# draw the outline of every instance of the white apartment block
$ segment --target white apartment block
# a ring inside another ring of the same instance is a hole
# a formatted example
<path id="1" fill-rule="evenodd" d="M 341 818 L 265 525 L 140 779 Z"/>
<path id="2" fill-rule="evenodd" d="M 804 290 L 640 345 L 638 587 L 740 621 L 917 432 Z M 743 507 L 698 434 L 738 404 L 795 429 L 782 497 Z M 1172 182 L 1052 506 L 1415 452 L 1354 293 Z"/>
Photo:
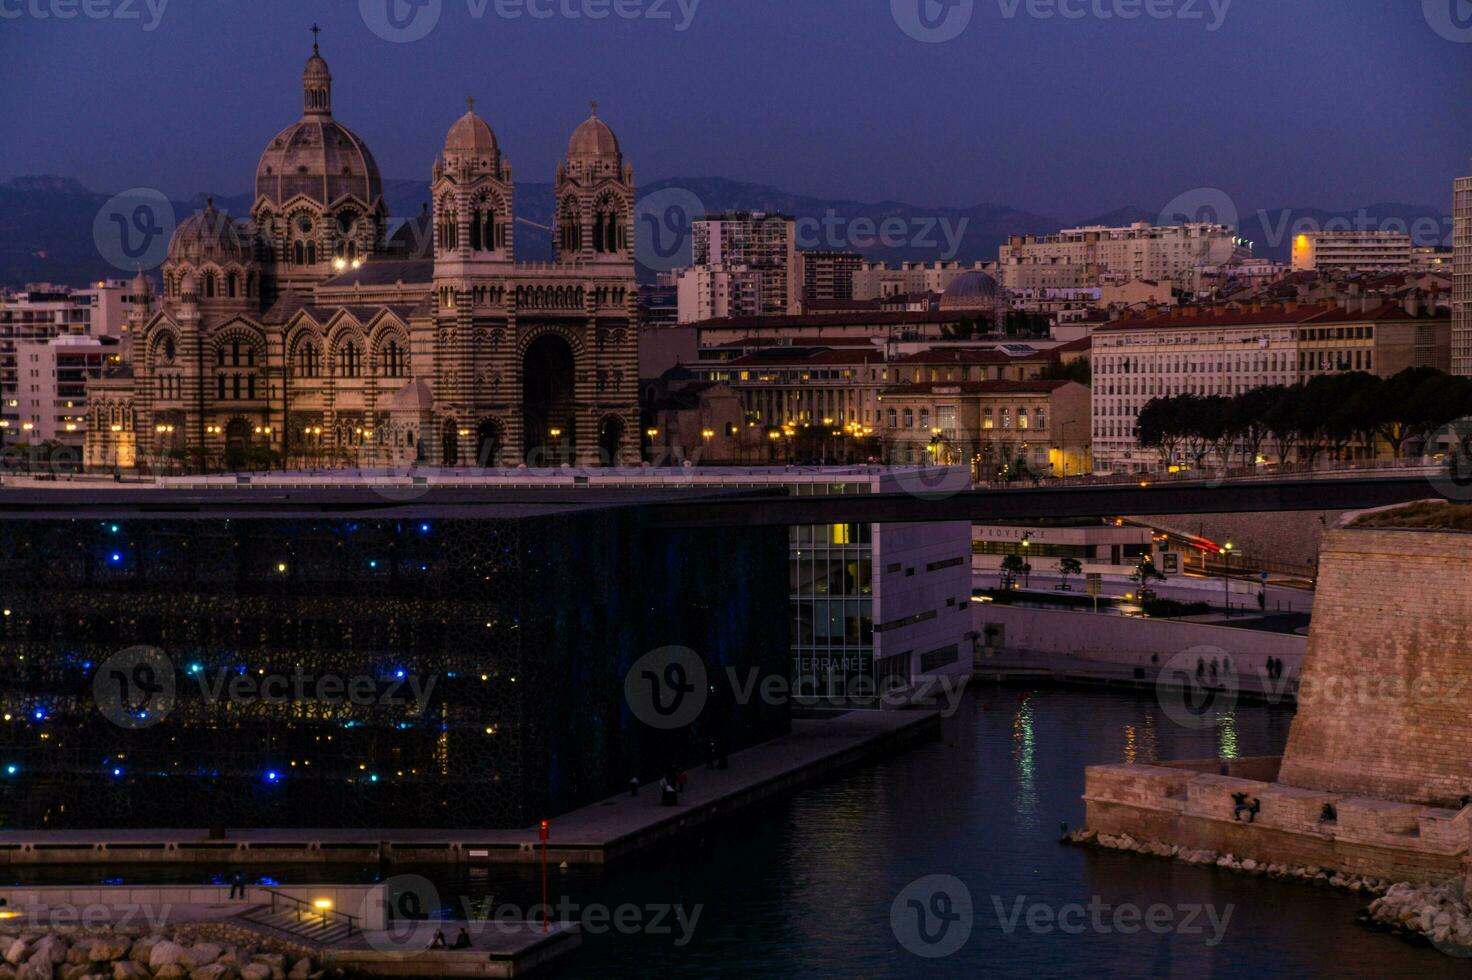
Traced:
<path id="1" fill-rule="evenodd" d="M 757 308 L 750 312 L 733 312 L 725 315 L 796 315 L 801 311 L 802 273 L 796 245 L 795 220 L 789 216 L 762 212 L 729 212 L 707 215 L 692 222 L 692 271 L 704 268 L 750 282 L 738 290 L 739 296 L 755 301 Z M 686 319 L 682 311 L 681 322 L 694 322 Z"/>
<path id="2" fill-rule="evenodd" d="M 1454 201 L 1453 311 L 1451 369 L 1453 373 L 1472 377 L 1472 176 L 1459 178 L 1455 183 Z"/>
<path id="3" fill-rule="evenodd" d="M 67 334 L 44 340 L 19 340 L 15 346 L 16 379 L 11 406 L 0 421 L 11 440 L 36 445 L 45 442 L 59 442 L 81 449 L 85 437 L 88 381 L 101 376 L 107 366 L 117 359 L 119 344 L 115 337 L 98 338 Z"/>
<path id="4" fill-rule="evenodd" d="M 1409 233 L 1389 231 L 1320 231 L 1297 234 L 1294 239 L 1292 251 L 1292 267 L 1294 271 L 1345 272 L 1396 272 L 1409 270 L 1412 264 L 1412 241 Z"/>
<path id="5" fill-rule="evenodd" d="M 681 272 L 677 286 L 677 320 L 681 325 L 719 318 L 760 316 L 763 305 L 763 297 L 768 279 L 760 272 L 746 265 L 722 264 L 694 266 Z"/>
<path id="6" fill-rule="evenodd" d="M 1197 291 L 1201 269 L 1226 263 L 1239 247 L 1233 228 L 1215 223 L 1190 223 L 1173 226 L 1158 226 L 1142 221 L 1125 227 L 1094 226 L 1061 230 L 1058 234 L 1042 236 L 1014 236 L 1000 248 L 999 259 L 1002 284 L 1010 290 L 1045 288 L 1075 288 L 1135 280 L 1168 282 L 1180 290 Z"/>
<path id="7" fill-rule="evenodd" d="M 1163 465 L 1157 450 L 1140 446 L 1135 435 L 1138 414 L 1152 398 L 1180 395 L 1233 396 L 1263 386 L 1295 384 L 1323 374 L 1361 371 L 1387 377 L 1411 366 L 1446 366 L 1450 322 L 1444 314 L 1415 306 L 1413 299 L 1402 305 L 1364 298 L 1359 303 L 1313 305 L 1290 302 L 1282 306 L 1188 307 L 1162 316 L 1122 319 L 1096 328 L 1092 335 L 1092 412 L 1094 469 L 1101 473 L 1153 472 Z"/>

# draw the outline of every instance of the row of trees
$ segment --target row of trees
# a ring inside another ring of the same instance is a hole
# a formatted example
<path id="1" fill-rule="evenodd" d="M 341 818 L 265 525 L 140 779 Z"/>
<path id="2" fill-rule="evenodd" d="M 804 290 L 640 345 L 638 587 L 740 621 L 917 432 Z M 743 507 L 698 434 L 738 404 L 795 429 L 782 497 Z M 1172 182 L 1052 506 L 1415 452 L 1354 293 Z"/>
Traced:
<path id="1" fill-rule="evenodd" d="M 1326 453 L 1341 459 L 1352 446 L 1373 447 L 1384 441 L 1398 460 L 1406 446 L 1424 439 L 1455 420 L 1472 415 L 1472 379 L 1447 375 L 1432 368 L 1410 368 L 1386 380 L 1364 372 L 1324 375 L 1296 385 L 1259 387 L 1235 396 L 1180 395 L 1151 399 L 1137 417 L 1139 444 L 1157 450 L 1165 463 L 1182 458 L 1198 467 L 1213 454 L 1226 466 L 1231 466 L 1234 448 L 1244 465 L 1252 465 L 1265 448 L 1281 462 L 1296 452 L 1297 461 L 1310 464 Z M 1472 439 L 1472 427 L 1458 438 Z"/>

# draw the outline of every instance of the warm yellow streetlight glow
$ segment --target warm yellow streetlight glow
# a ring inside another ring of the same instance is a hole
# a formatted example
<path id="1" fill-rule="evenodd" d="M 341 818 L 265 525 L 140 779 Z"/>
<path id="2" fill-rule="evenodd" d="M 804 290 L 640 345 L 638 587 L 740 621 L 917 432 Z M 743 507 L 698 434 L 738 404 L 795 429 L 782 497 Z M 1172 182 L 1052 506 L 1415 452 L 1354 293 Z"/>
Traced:
<path id="1" fill-rule="evenodd" d="M 333 908 L 333 903 L 330 899 L 324 898 L 320 898 L 313 901 L 314 908 L 325 910 Z"/>

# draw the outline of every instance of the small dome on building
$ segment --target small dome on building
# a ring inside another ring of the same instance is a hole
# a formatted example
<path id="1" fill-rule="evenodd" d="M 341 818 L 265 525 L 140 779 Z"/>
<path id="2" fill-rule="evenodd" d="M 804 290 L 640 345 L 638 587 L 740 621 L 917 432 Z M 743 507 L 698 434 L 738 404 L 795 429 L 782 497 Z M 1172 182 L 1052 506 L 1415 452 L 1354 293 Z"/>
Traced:
<path id="1" fill-rule="evenodd" d="M 991 274 L 980 271 L 969 271 L 955 278 L 945 290 L 940 299 L 940 309 L 990 309 L 1006 299 L 1006 292 Z"/>
<path id="2" fill-rule="evenodd" d="M 206 208 L 192 215 L 179 224 L 171 238 L 167 257 L 169 262 L 196 265 L 206 262 L 221 264 L 236 262 L 243 264 L 251 262 L 253 258 L 247 231 L 238 223 L 215 208 L 211 199 Z"/>

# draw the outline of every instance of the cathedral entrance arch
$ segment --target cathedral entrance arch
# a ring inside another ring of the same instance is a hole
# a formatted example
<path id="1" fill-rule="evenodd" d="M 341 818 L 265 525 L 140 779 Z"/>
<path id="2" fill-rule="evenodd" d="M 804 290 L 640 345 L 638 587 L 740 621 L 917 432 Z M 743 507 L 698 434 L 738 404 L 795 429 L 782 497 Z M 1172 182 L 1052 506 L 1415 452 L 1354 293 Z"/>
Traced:
<path id="1" fill-rule="evenodd" d="M 241 470 L 246 468 L 251 441 L 251 426 L 244 419 L 236 418 L 228 423 L 225 429 L 225 456 L 227 468 L 231 470 Z"/>
<path id="2" fill-rule="evenodd" d="M 616 416 L 605 416 L 600 423 L 598 439 L 601 466 L 619 466 L 625 437 L 625 426 L 622 419 Z"/>
<path id="3" fill-rule="evenodd" d="M 575 446 L 575 415 L 574 354 L 568 342 L 559 335 L 548 333 L 538 337 L 527 347 L 522 366 L 524 450 L 529 463 L 560 461 L 562 447 Z"/>
<path id="4" fill-rule="evenodd" d="M 442 462 L 444 466 L 451 467 L 459 465 L 459 453 L 458 426 L 455 420 L 451 419 L 445 422 L 443 430 L 442 445 Z"/>

